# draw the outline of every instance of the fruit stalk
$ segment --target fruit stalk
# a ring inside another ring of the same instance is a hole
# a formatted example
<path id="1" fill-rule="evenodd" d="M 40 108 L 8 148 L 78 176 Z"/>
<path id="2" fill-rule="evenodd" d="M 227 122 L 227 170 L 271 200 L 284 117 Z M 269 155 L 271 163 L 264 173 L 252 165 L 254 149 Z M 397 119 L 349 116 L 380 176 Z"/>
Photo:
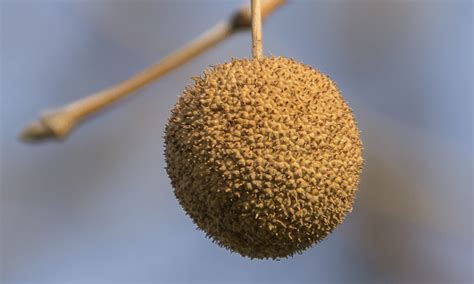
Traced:
<path id="1" fill-rule="evenodd" d="M 61 140 L 67 137 L 70 132 L 82 121 L 119 100 L 124 98 L 187 62 L 240 30 L 251 28 L 251 16 L 250 7 L 244 6 L 235 12 L 230 18 L 217 24 L 183 47 L 166 57 L 158 63 L 120 83 L 116 85 L 66 105 L 45 113 L 41 115 L 39 119 L 27 125 L 20 133 L 20 138 L 26 142 L 36 142 L 51 139 Z M 264 0 L 261 6 L 261 17 L 265 18 L 269 15 L 277 8 L 286 2 L 286 0 Z"/>
<path id="2" fill-rule="evenodd" d="M 261 5 L 260 0 L 251 0 L 252 27 L 252 52 L 253 56 L 256 60 L 261 58 L 263 53 L 262 43 L 262 39 L 261 16 Z"/>

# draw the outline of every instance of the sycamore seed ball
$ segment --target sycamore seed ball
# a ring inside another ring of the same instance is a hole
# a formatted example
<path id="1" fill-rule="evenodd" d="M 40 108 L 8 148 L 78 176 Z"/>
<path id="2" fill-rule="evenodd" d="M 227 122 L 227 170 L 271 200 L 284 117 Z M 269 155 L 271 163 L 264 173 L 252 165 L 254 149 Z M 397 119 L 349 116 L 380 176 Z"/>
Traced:
<path id="1" fill-rule="evenodd" d="M 194 84 L 186 89 L 174 107 L 165 132 L 167 170 L 179 202 L 198 227 L 219 245 L 251 258 L 283 258 L 300 252 L 326 237 L 344 218 L 351 210 L 362 167 L 362 148 L 359 132 L 350 109 L 334 83 L 325 75 L 294 60 L 282 57 L 234 60 L 205 71 L 202 77 L 194 78 Z"/>

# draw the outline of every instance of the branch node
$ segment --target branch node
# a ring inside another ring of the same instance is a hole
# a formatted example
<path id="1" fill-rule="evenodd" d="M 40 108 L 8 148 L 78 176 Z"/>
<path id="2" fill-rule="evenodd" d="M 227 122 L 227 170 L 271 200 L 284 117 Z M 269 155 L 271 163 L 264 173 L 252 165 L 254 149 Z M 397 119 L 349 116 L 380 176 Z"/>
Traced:
<path id="1" fill-rule="evenodd" d="M 69 112 L 63 109 L 58 109 L 60 110 L 56 110 L 45 112 L 38 120 L 31 123 L 24 128 L 21 132 L 19 136 L 20 139 L 26 142 L 37 142 L 53 138 L 57 140 L 63 140 L 70 133 L 73 128 L 77 123 L 77 118 L 73 116 L 73 112 Z"/>

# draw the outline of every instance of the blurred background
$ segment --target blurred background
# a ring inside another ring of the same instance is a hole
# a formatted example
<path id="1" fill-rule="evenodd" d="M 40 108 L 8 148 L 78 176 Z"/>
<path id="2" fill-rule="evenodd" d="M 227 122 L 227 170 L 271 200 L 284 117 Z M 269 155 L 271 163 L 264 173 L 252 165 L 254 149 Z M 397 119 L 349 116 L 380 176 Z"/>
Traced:
<path id="1" fill-rule="evenodd" d="M 1 1 L 1 235 L 1 284 L 22 283 L 473 283 L 473 249 L 473 27 L 473 2 L 466 1 L 292 1 L 272 15 L 264 25 L 264 49 L 266 53 L 291 57 L 321 70 L 335 80 L 353 109 L 362 132 L 366 163 L 354 210 L 336 231 L 319 244 L 300 255 L 279 261 L 248 260 L 212 244 L 184 213 L 175 199 L 164 168 L 163 137 L 164 126 L 176 99 L 193 76 L 201 74 L 205 67 L 226 61 L 231 57 L 250 57 L 250 32 L 238 34 L 133 96 L 78 128 L 65 142 L 28 145 L 17 141 L 18 131 L 42 110 L 70 102 L 122 80 L 162 58 L 231 13 L 243 1 L 106 1 Z"/>

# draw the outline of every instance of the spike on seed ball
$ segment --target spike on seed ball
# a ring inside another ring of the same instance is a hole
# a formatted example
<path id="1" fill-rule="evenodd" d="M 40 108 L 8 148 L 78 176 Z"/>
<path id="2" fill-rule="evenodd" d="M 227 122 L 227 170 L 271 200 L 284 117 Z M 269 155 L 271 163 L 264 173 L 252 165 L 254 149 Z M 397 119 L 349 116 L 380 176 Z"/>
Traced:
<path id="1" fill-rule="evenodd" d="M 176 197 L 186 212 L 203 231 L 218 244 L 249 258 L 283 258 L 301 252 L 327 236 L 344 218 L 351 211 L 363 163 L 361 142 L 359 132 L 350 109 L 334 83 L 325 75 L 294 60 L 282 57 L 272 57 L 252 60 L 245 59 L 235 60 L 214 67 L 201 77 L 193 78 L 194 83 L 184 91 L 172 111 L 165 133 L 167 171 L 172 183 Z"/>

